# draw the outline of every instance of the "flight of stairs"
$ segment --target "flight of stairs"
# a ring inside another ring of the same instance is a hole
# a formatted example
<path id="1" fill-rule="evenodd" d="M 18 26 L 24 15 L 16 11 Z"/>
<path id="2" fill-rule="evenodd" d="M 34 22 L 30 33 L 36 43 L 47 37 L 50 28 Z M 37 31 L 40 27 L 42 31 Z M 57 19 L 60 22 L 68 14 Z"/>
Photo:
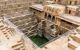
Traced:
<path id="1" fill-rule="evenodd" d="M 73 34 L 75 35 L 70 35 L 68 45 L 68 47 L 72 49 L 73 50 L 74 50 L 80 46 L 80 34 Z"/>
<path id="2" fill-rule="evenodd" d="M 36 32 L 37 24 L 37 20 L 33 15 L 26 12 L 21 13 L 23 14 L 17 13 L 21 15 L 20 16 L 14 15 L 16 14 L 12 15 L 15 16 L 8 19 L 15 25 L 24 33 L 29 36 L 34 34 Z"/>

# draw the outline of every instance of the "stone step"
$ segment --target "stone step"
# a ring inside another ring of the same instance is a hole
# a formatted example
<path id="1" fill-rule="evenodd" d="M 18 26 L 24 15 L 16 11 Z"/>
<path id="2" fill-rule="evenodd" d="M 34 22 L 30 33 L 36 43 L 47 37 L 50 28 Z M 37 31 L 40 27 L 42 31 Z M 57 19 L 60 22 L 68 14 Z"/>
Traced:
<path id="1" fill-rule="evenodd" d="M 77 35 L 72 35 L 71 38 L 75 41 L 79 43 L 80 43 L 80 34 L 75 34 Z"/>
<path id="2" fill-rule="evenodd" d="M 80 44 L 75 41 L 72 40 L 68 42 L 68 47 L 74 50 L 79 46 L 80 46 Z"/>

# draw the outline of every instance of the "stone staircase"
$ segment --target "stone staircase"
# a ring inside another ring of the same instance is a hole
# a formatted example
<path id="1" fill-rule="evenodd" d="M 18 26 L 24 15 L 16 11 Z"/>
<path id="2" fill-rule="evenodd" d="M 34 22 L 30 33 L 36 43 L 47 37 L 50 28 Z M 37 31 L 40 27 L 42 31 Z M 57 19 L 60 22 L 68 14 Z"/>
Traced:
<path id="1" fill-rule="evenodd" d="M 30 35 L 36 33 L 37 23 L 37 21 L 36 17 L 33 16 L 33 15 L 26 12 L 22 12 L 24 13 L 20 14 L 20 16 L 14 15 L 16 14 L 12 15 L 15 16 L 10 18 L 9 16 L 9 20 L 15 25 L 24 33 L 29 36 Z"/>
<path id="2" fill-rule="evenodd" d="M 70 35 L 68 45 L 68 47 L 72 49 L 73 50 L 74 50 L 80 46 L 80 34 L 73 34 L 75 35 Z"/>

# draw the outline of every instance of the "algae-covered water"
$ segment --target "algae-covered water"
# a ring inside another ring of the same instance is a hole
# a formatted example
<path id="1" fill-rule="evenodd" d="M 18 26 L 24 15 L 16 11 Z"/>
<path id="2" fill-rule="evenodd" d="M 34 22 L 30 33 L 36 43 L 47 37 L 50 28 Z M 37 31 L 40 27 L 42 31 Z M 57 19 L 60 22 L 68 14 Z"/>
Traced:
<path id="1" fill-rule="evenodd" d="M 40 46 L 44 44 L 49 41 L 49 40 L 44 37 L 41 37 L 37 35 L 35 36 L 31 36 L 30 39 L 38 46 Z"/>

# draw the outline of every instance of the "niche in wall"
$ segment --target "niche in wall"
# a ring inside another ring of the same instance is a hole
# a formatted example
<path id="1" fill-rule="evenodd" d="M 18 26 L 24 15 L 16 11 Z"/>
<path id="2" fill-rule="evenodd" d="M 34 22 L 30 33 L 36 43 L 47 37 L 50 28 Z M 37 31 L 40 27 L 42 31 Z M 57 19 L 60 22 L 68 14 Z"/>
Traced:
<path id="1" fill-rule="evenodd" d="M 68 13 L 71 14 L 71 10 L 70 9 Z"/>
<path id="2" fill-rule="evenodd" d="M 50 21 L 51 19 L 51 15 L 49 13 L 48 18 Z"/>

